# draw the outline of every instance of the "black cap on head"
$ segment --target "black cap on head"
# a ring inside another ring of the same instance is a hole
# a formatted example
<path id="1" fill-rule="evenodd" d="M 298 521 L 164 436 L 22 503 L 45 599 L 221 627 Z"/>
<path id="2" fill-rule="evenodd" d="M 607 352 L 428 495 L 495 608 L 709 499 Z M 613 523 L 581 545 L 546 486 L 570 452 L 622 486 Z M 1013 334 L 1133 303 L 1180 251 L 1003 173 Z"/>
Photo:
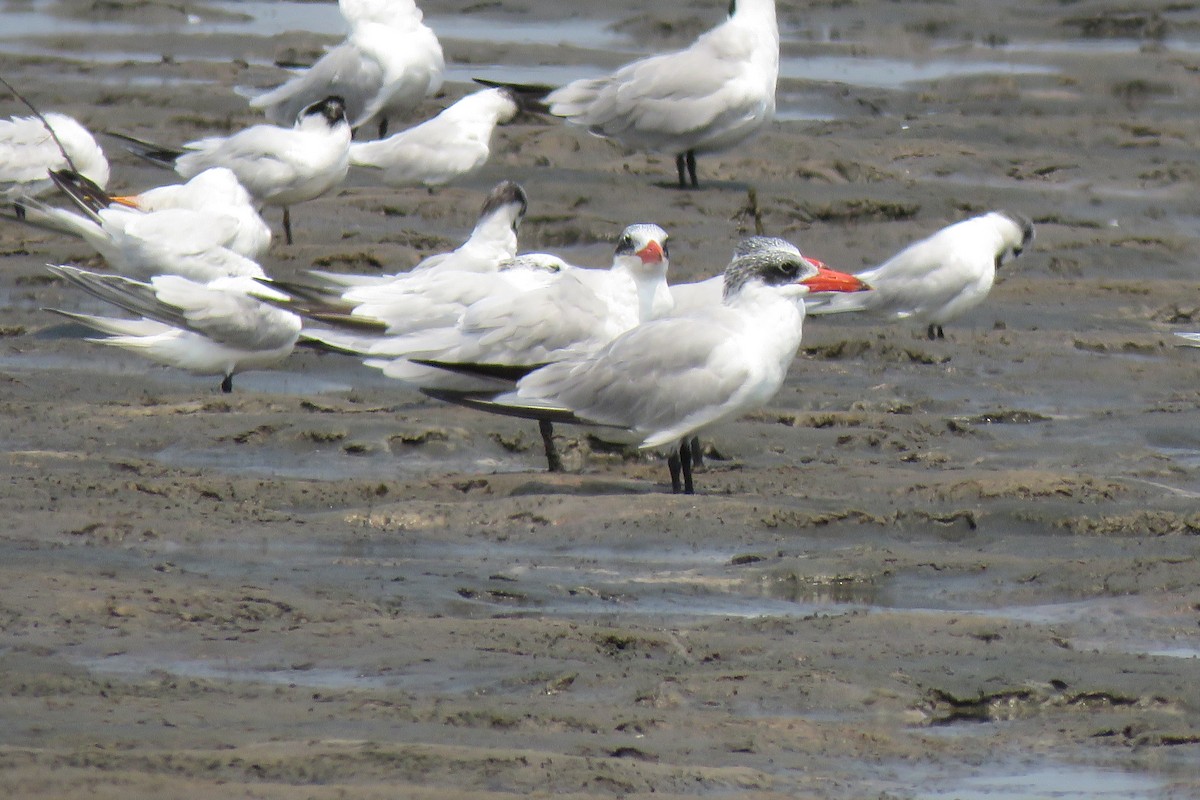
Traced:
<path id="1" fill-rule="evenodd" d="M 331 95 L 304 108 L 298 116 L 298 120 L 311 116 L 322 115 L 331 128 L 340 122 L 346 122 L 346 104 L 344 99 L 337 95 Z"/>

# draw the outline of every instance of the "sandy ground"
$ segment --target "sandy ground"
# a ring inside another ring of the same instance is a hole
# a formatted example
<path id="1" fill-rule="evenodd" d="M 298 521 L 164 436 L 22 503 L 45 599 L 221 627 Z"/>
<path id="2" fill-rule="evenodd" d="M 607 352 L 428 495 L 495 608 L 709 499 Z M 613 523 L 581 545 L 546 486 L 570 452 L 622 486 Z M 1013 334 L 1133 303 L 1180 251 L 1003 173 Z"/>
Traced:
<path id="1" fill-rule="evenodd" d="M 90 344 L 41 308 L 103 309 L 45 273 L 47 261 L 103 266 L 82 244 L 12 226 L 0 228 L 0 431 L 4 518 L 0 532 L 0 786 L 17 798 L 462 798 L 734 795 L 740 797 L 1200 797 L 1200 580 L 1200 428 L 1197 351 L 1177 348 L 1173 331 L 1200 329 L 1195 108 L 1200 98 L 1200 13 L 1187 4 L 858 2 L 779 5 L 787 68 L 779 90 L 786 118 L 739 151 L 701 159 L 701 191 L 674 191 L 671 159 L 630 153 L 562 126 L 524 118 L 500 132 L 497 156 L 482 174 L 440 192 L 382 190 L 356 174 L 342 192 L 295 208 L 296 245 L 275 244 L 263 266 L 280 277 L 314 268 L 394 272 L 465 237 L 488 187 L 516 178 L 532 197 L 521 245 L 602 267 L 625 223 L 651 219 L 671 231 L 672 273 L 681 282 L 717 273 L 738 236 L 754 230 L 753 187 L 761 226 L 839 268 L 860 269 L 950 222 L 997 207 L 1023 212 L 1038 223 L 1035 248 L 1005 271 L 986 304 L 931 344 L 918 326 L 846 318 L 811 320 L 788 383 L 767 409 L 712 430 L 696 497 L 670 496 L 661 459 L 608 452 L 575 430 L 559 431 L 570 473 L 546 475 L 533 427 L 433 403 L 343 356 L 297 353 L 281 372 L 240 375 L 233 391 Z M 63 32 L 0 41 L 0 73 L 43 107 L 169 144 L 258 122 L 233 87 L 277 82 L 276 58 L 311 58 L 333 33 L 197 33 L 176 22 L 178 4 L 0 2 L 0 22 L 57 14 Z M 681 44 L 719 19 L 723 2 L 647 12 L 640 3 L 424 1 L 428 18 L 517 26 L 560 17 L 565 27 L 618 25 L 603 49 L 443 37 L 448 59 L 462 70 L 601 68 L 658 46 Z M 115 188 L 142 189 L 169 179 L 111 148 Z M 829 65 L 866 71 L 836 83 L 804 76 Z M 470 90 L 456 81 L 424 113 Z"/>

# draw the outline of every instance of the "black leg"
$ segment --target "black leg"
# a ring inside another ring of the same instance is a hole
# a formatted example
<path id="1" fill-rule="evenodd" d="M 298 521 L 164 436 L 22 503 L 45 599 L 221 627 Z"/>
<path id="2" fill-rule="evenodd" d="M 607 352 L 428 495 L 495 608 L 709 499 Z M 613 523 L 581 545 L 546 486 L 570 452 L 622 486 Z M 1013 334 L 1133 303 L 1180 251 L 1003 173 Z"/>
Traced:
<path id="1" fill-rule="evenodd" d="M 678 176 L 679 188 L 683 189 L 687 187 L 686 158 L 686 154 L 682 153 L 676 156 L 676 164 Z"/>
<path id="2" fill-rule="evenodd" d="M 691 439 L 685 437 L 681 440 L 679 448 L 679 460 L 683 477 L 683 489 L 685 494 L 694 494 L 694 487 L 692 473 L 693 462 L 692 461 Z"/>
<path id="3" fill-rule="evenodd" d="M 943 340 L 945 339 L 945 336 L 943 328 L 940 324 L 937 327 L 937 338 Z"/>
<path id="4" fill-rule="evenodd" d="M 703 470 L 705 466 L 703 453 L 703 449 L 698 436 L 693 436 L 690 441 L 691 461 L 693 470 Z"/>
<path id="5" fill-rule="evenodd" d="M 293 245 L 293 239 L 290 215 L 290 207 L 285 206 L 283 210 L 283 223 L 285 235 L 285 241 L 287 245 Z"/>
<path id="6" fill-rule="evenodd" d="M 683 485 L 680 478 L 681 468 L 681 463 L 678 451 L 672 450 L 668 457 L 668 466 L 670 471 L 672 484 L 672 492 L 676 494 L 680 493 L 683 489 Z"/>
<path id="7" fill-rule="evenodd" d="M 224 375 L 221 385 L 221 391 L 224 393 L 231 393 L 233 388 L 232 378 L 232 374 Z"/>
<path id="8" fill-rule="evenodd" d="M 694 151 L 690 150 L 686 153 L 686 164 L 690 179 L 691 187 L 694 188 L 698 188 L 698 182 L 696 170 L 696 159 Z"/>
<path id="9" fill-rule="evenodd" d="M 539 420 L 539 431 L 543 441 L 544 449 L 548 464 L 548 470 L 553 473 L 556 472 L 564 472 L 564 467 L 560 455 L 557 450 L 553 441 L 553 426 L 551 421 L 547 420 Z"/>
<path id="10" fill-rule="evenodd" d="M 17 219 L 21 221 L 25 220 L 26 216 L 26 211 L 24 206 L 19 203 L 14 203 L 14 212 Z"/>
<path id="11" fill-rule="evenodd" d="M 927 337 L 931 342 L 937 338 L 936 331 L 937 333 L 937 327 L 934 323 L 930 323 L 927 328 Z"/>
<path id="12" fill-rule="evenodd" d="M 386 116 L 382 116 L 379 121 L 378 132 L 378 138 L 382 139 L 386 137 L 388 128 L 388 120 Z"/>

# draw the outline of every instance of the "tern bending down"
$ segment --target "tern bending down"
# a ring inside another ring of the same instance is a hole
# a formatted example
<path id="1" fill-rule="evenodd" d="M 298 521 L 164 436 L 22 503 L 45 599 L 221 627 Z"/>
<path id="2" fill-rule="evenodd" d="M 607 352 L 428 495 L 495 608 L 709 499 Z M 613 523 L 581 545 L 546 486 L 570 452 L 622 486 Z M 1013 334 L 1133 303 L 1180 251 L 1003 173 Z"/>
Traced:
<path id="1" fill-rule="evenodd" d="M 807 304 L 809 314 L 817 315 L 861 311 L 926 322 L 928 339 L 945 339 L 943 325 L 956 319 L 981 304 L 992 289 L 997 269 L 1026 250 L 1034 239 L 1033 222 L 1021 215 L 1003 211 L 995 211 L 955 223 L 905 248 L 879 266 L 856 274 L 874 290 L 864 295 L 834 295 L 812 298 Z"/>
<path id="2" fill-rule="evenodd" d="M 0 199 L 11 203 L 22 198 L 43 196 L 53 190 L 54 186 L 48 174 L 50 170 L 75 169 L 101 187 L 105 186 L 109 178 L 109 166 L 104 154 L 91 133 L 71 117 L 54 112 L 45 114 L 45 121 L 36 117 L 14 117 L 0 120 Z"/>

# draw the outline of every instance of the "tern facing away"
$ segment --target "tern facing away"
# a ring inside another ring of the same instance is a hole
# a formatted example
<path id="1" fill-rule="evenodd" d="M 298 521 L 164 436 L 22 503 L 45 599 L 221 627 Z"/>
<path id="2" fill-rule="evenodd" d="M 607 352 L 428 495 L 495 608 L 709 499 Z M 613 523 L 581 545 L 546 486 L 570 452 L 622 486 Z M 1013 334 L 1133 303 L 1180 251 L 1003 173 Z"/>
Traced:
<path id="1" fill-rule="evenodd" d="M 197 174 L 184 183 L 163 185 L 151 188 L 134 195 L 112 196 L 110 201 L 148 212 L 160 211 L 173 208 L 194 210 L 222 217 L 232 217 L 237 223 L 235 231 L 225 246 L 253 260 L 266 253 L 271 241 L 271 230 L 259 213 L 249 192 L 242 186 L 233 172 L 225 167 L 212 167 Z"/>
<path id="2" fill-rule="evenodd" d="M 10 202 L 26 197 L 41 197 L 55 188 L 48 174 L 50 170 L 75 169 L 102 188 L 109 180 L 109 166 L 103 152 L 92 135 L 79 122 L 66 115 L 52 112 L 44 115 L 50 129 L 37 117 L 16 117 L 0 120 L 0 199 Z"/>
<path id="3" fill-rule="evenodd" d="M 1022 253 L 1034 240 L 1034 226 L 1027 217 L 1005 211 L 994 211 L 949 225 L 928 237 L 908 246 L 879 266 L 856 274 L 874 290 L 860 295 L 833 295 L 812 298 L 807 304 L 809 314 L 817 315 L 861 311 L 883 314 L 895 319 L 908 319 L 926 322 L 928 339 L 945 339 L 943 326 L 982 304 L 992 288 L 997 269 Z"/>
<path id="4" fill-rule="evenodd" d="M 180 149 L 165 147 L 111 131 L 131 152 L 159 166 L 175 170 L 181 177 L 190 178 L 211 167 L 223 166 L 231 170 L 242 184 L 259 203 L 282 207 L 286 243 L 293 243 L 289 206 L 316 198 L 342 183 L 348 171 L 351 130 L 345 115 L 345 104 L 341 97 L 331 96 L 305 107 L 296 119 L 293 127 L 258 124 L 225 137 L 211 137 L 186 143 Z"/>
<path id="5" fill-rule="evenodd" d="M 176 231 L 165 229 L 163 245 L 181 244 L 183 239 L 199 240 L 207 230 L 214 234 L 210 241 L 249 259 L 255 259 L 264 254 L 270 245 L 271 231 L 256 209 L 252 198 L 229 169 L 217 167 L 203 171 L 185 183 L 158 186 L 134 195 L 117 196 L 109 194 L 93 182 L 76 172 L 68 170 L 53 170 L 48 174 L 52 181 L 90 221 L 101 224 L 100 213 L 110 209 L 120 212 L 134 210 L 148 215 L 169 210 L 196 213 L 195 225 Z M 24 221 L 69 233 L 76 233 L 80 216 L 64 209 L 51 208 L 29 200 L 17 200 L 15 206 L 30 206 L 45 213 L 31 214 Z M 138 219 L 137 214 L 126 214 L 125 219 Z M 56 219 L 68 223 L 60 227 L 55 225 Z M 165 264 L 159 272 L 171 272 Z M 65 221 L 62 217 L 75 217 L 74 221 Z M 129 268 L 126 272 L 138 272 L 139 268 Z"/>
<path id="6" fill-rule="evenodd" d="M 350 147 L 351 166 L 370 168 L 376 171 L 384 184 L 396 187 L 418 186 L 437 187 L 479 170 L 487 161 L 491 152 L 490 141 L 496 125 L 511 121 L 519 109 L 513 92 L 503 88 L 490 88 L 465 96 L 431 119 L 378 141 L 353 143 Z"/>
<path id="7" fill-rule="evenodd" d="M 528 209 L 528 198 L 523 188 L 517 183 L 505 180 L 499 183 L 488 193 L 472 231 L 462 245 L 452 251 L 430 255 L 406 272 L 378 275 L 368 275 L 312 270 L 312 274 L 320 286 L 307 288 L 317 290 L 317 294 L 327 300 L 356 299 L 348 294 L 353 291 L 362 293 L 357 299 L 365 299 L 371 296 L 371 287 L 382 286 L 418 273 L 440 271 L 477 272 L 494 272 L 502 263 L 516 255 L 518 247 L 518 229 Z"/>
<path id="8" fill-rule="evenodd" d="M 270 121 L 281 126 L 292 126 L 303 108 L 332 94 L 345 98 L 347 118 L 351 127 L 357 129 L 377 121 L 379 138 L 386 136 L 389 116 L 407 114 L 425 98 L 438 92 L 443 84 L 444 60 L 442 48 L 434 32 L 422 23 L 423 15 L 412 0 L 339 0 L 339 8 L 351 29 L 343 42 L 329 51 L 310 67 L 276 88 L 253 97 L 249 105 L 263 110 Z"/>
<path id="9" fill-rule="evenodd" d="M 461 392 L 431 392 L 434 396 L 477 409 L 519 417 L 603 427 L 642 448 L 670 447 L 669 463 L 673 492 L 693 493 L 690 440 L 701 429 L 765 404 L 777 393 L 799 348 L 804 314 L 803 298 L 809 291 L 856 292 L 867 288 L 858 278 L 815 266 L 787 242 L 775 239 L 770 247 L 742 248 L 725 270 L 723 303 L 715 308 L 652 320 L 628 330 L 594 353 L 549 364 L 519 379 L 514 391 L 491 397 Z"/>
<path id="10" fill-rule="evenodd" d="M 497 276 L 504 266 L 510 264 L 517 250 L 517 230 L 529 204 L 524 190 L 516 183 L 504 180 L 490 191 L 469 239 L 453 251 L 431 255 L 407 272 L 383 275 L 365 275 L 312 271 L 313 281 L 260 280 L 274 291 L 290 296 L 287 307 L 315 320 L 342 330 L 325 335 L 313 330 L 305 339 L 350 352 L 365 352 L 384 335 L 400 335 L 434 327 L 452 326 L 469 304 L 487 295 L 495 282 L 509 283 L 518 272 L 508 270 Z M 343 331 L 359 331 L 359 337 Z M 329 337 L 341 332 L 336 342 Z"/>
<path id="11" fill-rule="evenodd" d="M 265 290 L 247 278 L 223 278 L 206 284 L 171 275 L 161 275 L 142 282 L 61 265 L 48 267 L 52 272 L 97 297 L 140 316 L 136 319 L 105 317 L 47 308 L 105 335 L 88 341 L 119 347 L 165 365 L 204 375 L 222 376 L 221 391 L 231 393 L 233 376 L 242 371 L 275 367 L 292 352 L 301 331 L 300 317 L 261 302 L 248 292 Z"/>
<path id="12" fill-rule="evenodd" d="M 147 212 L 118 203 L 75 173 L 59 171 L 49 174 L 77 206 L 79 213 L 67 209 L 49 206 L 38 200 L 26 199 L 18 205 L 24 211 L 15 217 L 26 224 L 78 237 L 99 253 L 112 268 L 127 275 L 144 278 L 160 274 L 173 274 L 204 282 L 230 276 L 262 277 L 264 273 L 258 263 L 230 248 L 241 228 L 237 215 L 183 208 L 170 208 Z"/>
<path id="13" fill-rule="evenodd" d="M 728 20 L 702 35 L 685 50 L 655 55 L 631 63 L 604 77 L 577 80 L 551 91 L 544 87 L 512 85 L 519 93 L 541 96 L 541 103 L 551 113 L 598 136 L 612 139 L 631 149 L 674 155 L 680 188 L 697 187 L 696 155 L 727 150 L 753 135 L 774 119 L 779 62 L 779 37 L 774 0 L 731 0 Z M 484 80 L 484 85 L 506 85 Z"/>

